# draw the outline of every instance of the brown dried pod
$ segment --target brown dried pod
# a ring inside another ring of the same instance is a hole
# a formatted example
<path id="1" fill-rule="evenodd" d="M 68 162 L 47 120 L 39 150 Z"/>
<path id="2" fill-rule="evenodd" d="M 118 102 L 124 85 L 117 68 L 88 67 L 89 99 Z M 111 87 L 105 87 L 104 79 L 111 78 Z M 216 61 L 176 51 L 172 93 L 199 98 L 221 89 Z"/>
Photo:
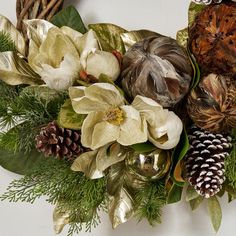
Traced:
<path id="1" fill-rule="evenodd" d="M 207 6 L 196 18 L 194 23 L 191 27 L 189 31 L 189 45 L 191 50 L 200 66 L 205 70 L 211 72 L 218 74 L 231 75 L 236 73 L 236 3 L 230 2 L 227 3 L 217 4 Z"/>
<path id="2" fill-rule="evenodd" d="M 204 77 L 198 86 L 191 93 L 188 98 L 188 102 L 187 106 L 188 112 L 191 118 L 195 123 L 199 127 L 207 130 L 213 132 L 225 132 L 229 131 L 233 128 L 236 128 L 236 79 L 225 76 L 213 74 L 209 74 L 208 76 Z"/>
<path id="3" fill-rule="evenodd" d="M 190 83 L 192 76 L 192 69 L 186 50 L 177 43 L 177 41 L 171 38 L 159 35 L 157 36 L 149 37 L 135 44 L 128 50 L 124 56 L 122 66 L 122 85 L 125 92 L 129 95 L 131 99 L 138 95 L 140 95 L 151 98 L 162 105 L 164 107 L 172 107 L 183 98 L 186 93 L 188 92 Z"/>

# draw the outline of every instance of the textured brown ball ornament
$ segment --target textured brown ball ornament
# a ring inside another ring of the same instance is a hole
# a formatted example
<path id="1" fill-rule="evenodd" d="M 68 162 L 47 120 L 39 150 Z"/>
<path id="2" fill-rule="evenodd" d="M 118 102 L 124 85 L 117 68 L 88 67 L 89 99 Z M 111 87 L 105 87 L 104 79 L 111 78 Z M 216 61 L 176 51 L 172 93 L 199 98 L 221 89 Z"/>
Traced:
<path id="1" fill-rule="evenodd" d="M 124 56 L 122 66 L 122 85 L 125 92 L 129 95 L 131 99 L 137 95 L 141 95 L 153 99 L 164 107 L 172 107 L 183 98 L 188 91 L 192 75 L 192 68 L 185 49 L 178 45 L 175 39 L 163 36 L 155 36 L 153 37 L 149 37 L 135 44 L 128 50 Z"/>
<path id="2" fill-rule="evenodd" d="M 203 78 L 198 87 L 193 90 L 188 98 L 188 103 L 187 107 L 189 115 L 198 127 L 202 128 L 215 133 L 218 132 L 226 132 L 236 127 L 236 80 L 229 77 L 214 74 L 210 74 Z"/>
<path id="3" fill-rule="evenodd" d="M 189 31 L 189 36 L 190 48 L 200 66 L 205 70 L 211 72 L 218 74 L 231 75 L 236 73 L 236 3 L 229 2 L 225 3 L 207 6 L 196 18 L 196 19 Z"/>

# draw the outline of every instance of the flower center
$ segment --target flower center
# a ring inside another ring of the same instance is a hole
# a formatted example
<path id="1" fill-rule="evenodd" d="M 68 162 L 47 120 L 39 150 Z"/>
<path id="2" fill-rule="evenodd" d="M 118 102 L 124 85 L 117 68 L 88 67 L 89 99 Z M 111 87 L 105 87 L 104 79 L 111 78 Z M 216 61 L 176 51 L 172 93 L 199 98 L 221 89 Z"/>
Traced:
<path id="1" fill-rule="evenodd" d="M 118 107 L 114 107 L 116 108 L 112 108 L 107 111 L 106 112 L 104 118 L 104 120 L 109 122 L 110 123 L 115 125 L 119 125 L 123 122 L 124 118 L 124 112 Z"/>

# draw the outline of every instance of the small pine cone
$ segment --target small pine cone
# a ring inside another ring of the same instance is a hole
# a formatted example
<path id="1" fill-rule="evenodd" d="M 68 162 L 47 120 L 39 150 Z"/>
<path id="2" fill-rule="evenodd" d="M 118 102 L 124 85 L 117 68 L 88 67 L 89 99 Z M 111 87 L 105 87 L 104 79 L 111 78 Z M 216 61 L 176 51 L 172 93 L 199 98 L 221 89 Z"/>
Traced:
<path id="1" fill-rule="evenodd" d="M 65 158 L 70 160 L 74 160 L 73 159 L 84 151 L 80 141 L 81 135 L 79 131 L 72 130 L 64 128 L 59 127 L 55 121 L 53 121 L 46 126 L 41 129 L 40 134 L 36 136 L 36 148 L 46 156 L 53 156 L 57 157 L 61 159 Z"/>
<path id="2" fill-rule="evenodd" d="M 199 4 L 203 4 L 208 5 L 214 3 L 220 3 L 223 1 L 221 0 L 191 0 L 194 2 Z"/>
<path id="3" fill-rule="evenodd" d="M 208 198 L 218 193 L 222 187 L 222 185 L 225 180 L 224 171 L 225 173 L 224 165 L 224 161 L 226 157 L 229 153 L 232 146 L 231 142 L 232 138 L 229 136 L 221 134 L 214 134 L 204 130 L 200 129 L 195 126 L 193 126 L 190 131 L 189 140 L 190 144 L 190 148 L 187 155 L 186 160 L 186 172 L 187 178 L 189 182 L 195 189 L 199 194 L 206 198 Z"/>

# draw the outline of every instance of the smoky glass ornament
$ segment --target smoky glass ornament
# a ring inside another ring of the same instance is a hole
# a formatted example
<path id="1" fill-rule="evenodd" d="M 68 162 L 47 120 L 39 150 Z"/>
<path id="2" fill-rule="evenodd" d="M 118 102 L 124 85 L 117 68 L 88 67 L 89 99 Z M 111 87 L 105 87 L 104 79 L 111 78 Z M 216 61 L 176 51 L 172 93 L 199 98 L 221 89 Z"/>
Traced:
<path id="1" fill-rule="evenodd" d="M 131 100 L 137 95 L 145 96 L 154 100 L 165 108 L 172 107 L 181 100 L 188 91 L 192 75 L 192 67 L 185 49 L 177 43 L 177 41 L 169 37 L 159 35 L 157 36 L 152 36 L 136 43 L 125 53 L 122 64 L 122 71 L 121 75 L 122 83 L 122 87 Z"/>
<path id="2" fill-rule="evenodd" d="M 130 169 L 131 171 L 137 175 L 139 175 L 142 179 L 146 180 L 155 179 L 160 179 L 165 176 L 165 175 L 168 171 L 170 167 L 170 153 L 167 151 L 158 149 L 153 152 L 149 154 L 140 154 L 134 153 L 129 156 L 126 160 L 126 164 Z"/>

